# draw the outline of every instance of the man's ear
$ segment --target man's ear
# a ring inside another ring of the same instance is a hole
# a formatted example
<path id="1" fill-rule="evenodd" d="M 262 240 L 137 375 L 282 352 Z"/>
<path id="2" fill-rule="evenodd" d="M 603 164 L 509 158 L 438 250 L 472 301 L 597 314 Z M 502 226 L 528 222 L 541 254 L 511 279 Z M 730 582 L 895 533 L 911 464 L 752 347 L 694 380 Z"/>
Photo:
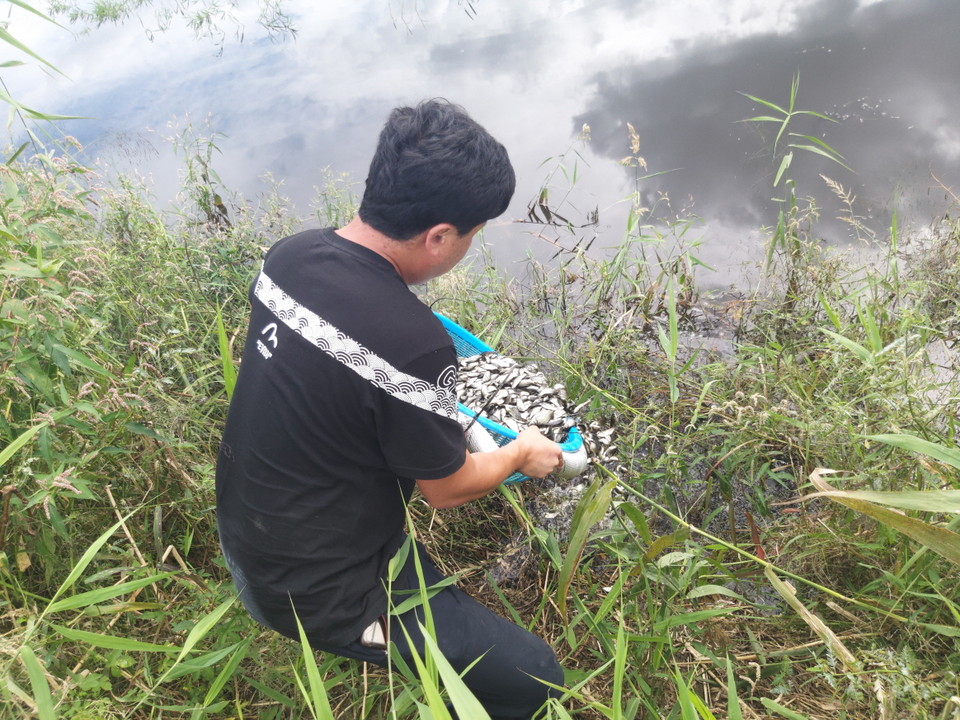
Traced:
<path id="1" fill-rule="evenodd" d="M 448 242 L 458 236 L 456 229 L 452 224 L 446 223 L 440 223 L 427 229 L 424 233 L 424 246 L 428 251 L 433 252 L 443 250 Z"/>

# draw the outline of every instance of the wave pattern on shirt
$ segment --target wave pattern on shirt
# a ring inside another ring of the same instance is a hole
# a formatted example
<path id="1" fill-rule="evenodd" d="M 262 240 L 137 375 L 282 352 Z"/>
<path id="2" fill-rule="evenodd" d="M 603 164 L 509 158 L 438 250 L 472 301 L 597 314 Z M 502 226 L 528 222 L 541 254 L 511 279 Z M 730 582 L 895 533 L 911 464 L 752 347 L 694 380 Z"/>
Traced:
<path id="1" fill-rule="evenodd" d="M 280 321 L 324 352 L 365 379 L 394 397 L 418 407 L 449 418 L 456 418 L 456 398 L 449 388 L 443 388 L 403 372 L 386 361 L 295 300 L 280 288 L 271 278 L 261 271 L 256 281 L 254 294 Z"/>

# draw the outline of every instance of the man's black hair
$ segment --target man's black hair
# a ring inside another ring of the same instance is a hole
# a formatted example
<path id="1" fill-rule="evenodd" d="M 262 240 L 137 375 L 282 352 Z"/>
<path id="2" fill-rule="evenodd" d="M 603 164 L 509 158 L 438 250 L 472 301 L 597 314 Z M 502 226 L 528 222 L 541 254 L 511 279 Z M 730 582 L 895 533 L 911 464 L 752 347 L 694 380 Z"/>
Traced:
<path id="1" fill-rule="evenodd" d="M 515 175 L 505 148 L 459 106 L 442 99 L 427 100 L 414 107 L 401 107 L 393 110 L 380 135 L 376 151 L 371 163 L 359 212 L 361 220 L 394 240 L 408 240 L 438 223 L 451 223 L 461 235 L 505 211 L 515 188 Z"/>

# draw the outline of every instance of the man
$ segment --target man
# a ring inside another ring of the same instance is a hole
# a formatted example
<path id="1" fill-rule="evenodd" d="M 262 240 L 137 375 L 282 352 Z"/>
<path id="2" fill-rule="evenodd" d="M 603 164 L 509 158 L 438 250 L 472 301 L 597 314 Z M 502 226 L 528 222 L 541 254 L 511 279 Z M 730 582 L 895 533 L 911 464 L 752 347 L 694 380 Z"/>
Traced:
<path id="1" fill-rule="evenodd" d="M 422 657 L 422 607 L 393 618 L 387 612 L 419 586 L 412 551 L 387 592 L 387 563 L 404 542 L 405 506 L 415 486 L 432 507 L 450 508 L 488 494 L 514 471 L 541 478 L 562 463 L 560 448 L 531 427 L 505 447 L 489 453 L 469 453 L 456 414 L 456 356 L 451 341 L 432 313 L 408 288 L 448 272 L 463 258 L 480 227 L 506 209 L 516 181 L 505 149 L 459 107 L 441 100 L 393 110 L 380 136 L 357 217 L 342 228 L 308 231 L 280 240 L 270 250 L 252 287 L 249 334 L 216 465 L 218 525 L 224 555 L 246 608 L 258 622 L 297 639 L 295 611 L 313 648 L 382 665 L 387 664 L 387 639 L 413 668 L 406 630 Z M 551 649 L 542 640 L 491 612 L 451 585 L 429 599 L 440 650 L 459 672 L 476 662 L 463 679 L 494 718 L 531 718 L 552 692 L 544 682 L 562 685 L 563 674 Z M 419 545 L 415 545 L 428 586 L 443 579 Z"/>

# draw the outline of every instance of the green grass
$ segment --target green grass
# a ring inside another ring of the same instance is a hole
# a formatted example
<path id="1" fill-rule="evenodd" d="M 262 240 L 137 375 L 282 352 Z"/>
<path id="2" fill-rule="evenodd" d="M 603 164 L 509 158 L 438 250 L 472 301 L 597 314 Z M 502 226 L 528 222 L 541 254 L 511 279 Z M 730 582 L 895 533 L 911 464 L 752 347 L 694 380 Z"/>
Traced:
<path id="1" fill-rule="evenodd" d="M 616 428 L 620 462 L 594 470 L 568 532 L 560 537 L 538 526 L 530 509 L 546 489 L 532 481 L 442 514 L 414 500 L 410 512 L 420 541 L 480 599 L 548 639 L 567 668 L 565 696 L 547 710 L 550 718 L 957 718 L 960 604 L 956 547 L 958 474 L 956 372 L 936 368 L 928 356 L 933 345 L 954 343 L 960 315 L 956 299 L 960 228 L 947 220 L 920 254 L 892 226 L 882 263 L 862 268 L 803 235 L 805 207 L 798 201 L 772 239 L 766 293 L 720 309 L 698 293 L 696 245 L 684 242 L 694 218 L 654 228 L 639 207 L 617 251 L 599 259 L 579 247 L 508 277 L 484 257 L 423 289 L 424 298 L 512 355 L 539 360 L 584 408 L 585 420 Z M 0 465 L 4 474 L 0 511 L 0 718 L 414 718 L 442 712 L 444 694 L 463 708 L 472 703 L 440 656 L 421 657 L 428 682 L 312 652 L 257 626 L 238 605 L 219 557 L 213 512 L 213 460 L 245 328 L 247 286 L 265 246 L 300 225 L 278 192 L 255 208 L 232 196 L 212 173 L 217 137 L 191 129 L 178 144 L 188 169 L 182 208 L 162 214 L 146 191 L 128 178 L 106 186 L 85 170 L 50 154 L 0 167 L 0 240 L 5 248 L 0 296 Z M 729 324 L 737 339 L 733 358 L 691 352 L 680 341 L 702 307 Z M 351 214 L 350 185 L 335 177 L 316 200 L 316 221 L 337 223 Z M 489 571 L 508 548 L 526 558 L 518 573 L 494 583 Z"/>

